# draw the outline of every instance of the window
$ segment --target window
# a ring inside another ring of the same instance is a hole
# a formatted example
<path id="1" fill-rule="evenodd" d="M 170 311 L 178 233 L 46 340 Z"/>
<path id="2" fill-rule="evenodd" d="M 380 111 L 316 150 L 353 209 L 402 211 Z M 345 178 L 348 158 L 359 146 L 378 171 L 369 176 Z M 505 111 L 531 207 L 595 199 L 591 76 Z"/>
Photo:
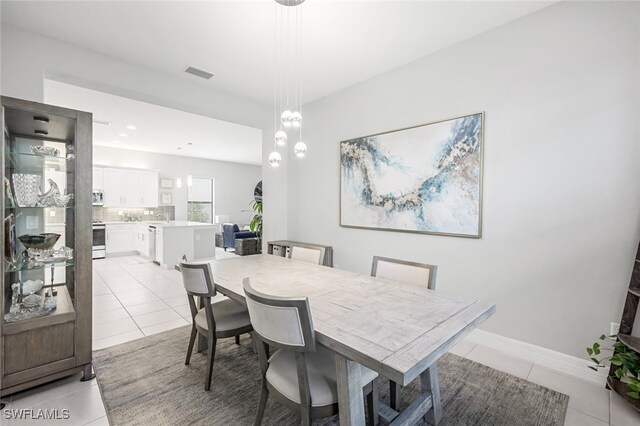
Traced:
<path id="1" fill-rule="evenodd" d="M 214 180 L 211 178 L 194 177 L 188 176 L 188 220 L 190 221 L 206 223 L 213 223 L 214 213 Z"/>

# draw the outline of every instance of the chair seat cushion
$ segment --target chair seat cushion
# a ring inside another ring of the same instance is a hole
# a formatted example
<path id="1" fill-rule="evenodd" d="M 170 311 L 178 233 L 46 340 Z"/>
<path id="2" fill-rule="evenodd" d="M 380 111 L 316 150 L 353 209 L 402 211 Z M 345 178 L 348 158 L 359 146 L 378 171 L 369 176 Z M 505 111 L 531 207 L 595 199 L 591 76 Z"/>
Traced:
<path id="1" fill-rule="evenodd" d="M 335 357 L 333 352 L 321 345 L 317 345 L 316 352 L 307 352 L 306 356 L 312 407 L 317 407 L 330 405 L 338 401 Z M 270 358 L 266 376 L 266 380 L 281 393 L 294 402 L 300 403 L 300 397 L 296 364 L 295 353 L 291 351 L 278 350 Z M 375 372 L 362 365 L 362 388 L 369 383 L 379 375 Z"/>
<path id="2" fill-rule="evenodd" d="M 250 318 L 246 306 L 240 303 L 230 299 L 225 299 L 218 302 L 213 303 L 212 306 L 217 332 L 221 332 L 244 328 L 250 325 Z M 208 325 L 207 321 L 205 308 L 201 308 L 195 317 L 195 322 L 200 328 L 208 329 Z"/>

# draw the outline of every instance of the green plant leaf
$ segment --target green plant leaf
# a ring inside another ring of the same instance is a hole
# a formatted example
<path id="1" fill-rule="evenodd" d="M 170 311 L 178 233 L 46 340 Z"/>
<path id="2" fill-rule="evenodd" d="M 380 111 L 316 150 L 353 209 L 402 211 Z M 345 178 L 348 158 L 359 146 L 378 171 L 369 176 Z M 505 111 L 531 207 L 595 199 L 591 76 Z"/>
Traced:
<path id="1" fill-rule="evenodd" d="M 587 346 L 586 350 L 589 356 L 593 355 L 593 349 L 588 347 Z"/>
<path id="2" fill-rule="evenodd" d="M 605 340 L 606 338 L 607 337 L 603 334 L 604 335 L 601 335 L 599 339 L 601 340 Z"/>
<path id="3" fill-rule="evenodd" d="M 598 368 L 597 368 L 593 366 L 588 366 L 588 368 L 594 371 L 598 372 Z"/>
<path id="4" fill-rule="evenodd" d="M 636 392 L 628 392 L 627 395 L 634 399 L 640 399 L 640 393 Z"/>

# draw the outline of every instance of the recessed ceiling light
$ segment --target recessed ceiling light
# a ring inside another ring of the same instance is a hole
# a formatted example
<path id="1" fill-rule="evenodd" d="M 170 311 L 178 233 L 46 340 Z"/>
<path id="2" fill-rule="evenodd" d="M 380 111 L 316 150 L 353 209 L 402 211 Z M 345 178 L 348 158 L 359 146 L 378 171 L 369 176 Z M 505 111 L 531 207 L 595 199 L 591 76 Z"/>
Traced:
<path id="1" fill-rule="evenodd" d="M 120 133 L 119 136 L 120 137 L 124 138 L 128 137 L 128 135 L 124 133 Z"/>
<path id="2" fill-rule="evenodd" d="M 94 119 L 93 122 L 97 124 L 105 125 L 106 126 L 110 126 L 112 124 L 111 122 L 102 120 Z"/>
<path id="3" fill-rule="evenodd" d="M 127 125 L 126 128 L 130 130 L 135 130 L 137 129 L 136 126 L 132 125 Z"/>
<path id="4" fill-rule="evenodd" d="M 188 145 L 193 145 L 193 143 L 189 142 L 188 141 Z"/>

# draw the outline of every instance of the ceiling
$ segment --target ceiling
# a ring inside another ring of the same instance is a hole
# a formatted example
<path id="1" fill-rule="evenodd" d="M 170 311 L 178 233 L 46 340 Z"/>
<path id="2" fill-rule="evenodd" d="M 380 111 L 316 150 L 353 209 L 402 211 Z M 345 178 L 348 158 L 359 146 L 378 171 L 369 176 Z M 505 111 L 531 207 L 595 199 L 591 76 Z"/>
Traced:
<path id="1" fill-rule="evenodd" d="M 1 3 L 2 22 L 69 43 L 201 85 L 266 104 L 272 103 L 275 71 L 274 56 L 274 20 L 275 4 L 273 0 L 251 1 L 148 2 L 142 1 L 71 1 L 67 2 L 5 1 Z M 309 102 L 546 7 L 556 1 L 447 1 L 349 1 L 307 0 L 301 7 L 303 22 L 302 48 L 303 102 Z M 183 73 L 184 69 L 190 65 L 212 72 L 216 75 L 208 81 Z"/>
<path id="2" fill-rule="evenodd" d="M 142 151 L 153 152 L 257 165 L 261 164 L 262 130 L 138 101 L 50 80 L 45 80 L 44 89 L 46 103 L 92 112 L 94 120 L 93 129 L 93 141 L 95 145 L 105 146 Z M 96 121 L 111 122 L 108 126 Z M 135 131 L 126 127 L 134 125 Z"/>

